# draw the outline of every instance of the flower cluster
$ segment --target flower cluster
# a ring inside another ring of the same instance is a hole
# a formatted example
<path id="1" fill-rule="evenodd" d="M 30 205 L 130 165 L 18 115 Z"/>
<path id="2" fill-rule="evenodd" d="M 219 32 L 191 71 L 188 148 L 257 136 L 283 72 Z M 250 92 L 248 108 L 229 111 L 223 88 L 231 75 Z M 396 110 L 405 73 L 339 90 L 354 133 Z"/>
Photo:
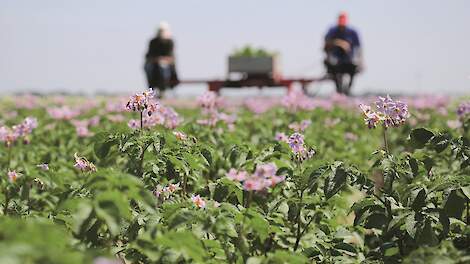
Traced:
<path id="1" fill-rule="evenodd" d="M 149 115 L 151 115 L 152 109 L 153 111 L 156 106 L 154 103 L 153 99 L 155 95 L 154 91 L 151 88 L 141 93 L 138 93 L 130 97 L 129 100 L 126 105 L 126 109 L 132 111 L 138 112 L 142 112 L 146 110 L 150 111 Z"/>
<path id="2" fill-rule="evenodd" d="M 448 120 L 446 123 L 449 128 L 453 129 L 457 129 L 462 127 L 462 123 L 461 121 L 457 119 L 458 120 Z"/>
<path id="3" fill-rule="evenodd" d="M 0 142 L 5 142 L 6 146 L 11 146 L 17 139 L 22 137 L 23 138 L 25 143 L 29 142 L 27 136 L 32 133 L 33 129 L 37 127 L 38 123 L 37 124 L 37 119 L 32 117 L 27 117 L 23 122 L 10 128 L 6 126 L 1 126 L 0 129 Z"/>
<path id="4" fill-rule="evenodd" d="M 194 205 L 198 207 L 199 208 L 205 208 L 206 206 L 206 201 L 201 198 L 200 195 L 193 195 L 191 198 L 192 201 Z"/>
<path id="5" fill-rule="evenodd" d="M 86 158 L 78 156 L 78 154 L 76 153 L 74 154 L 75 162 L 74 167 L 82 171 L 83 172 L 95 172 L 96 170 L 96 169 L 95 165 L 91 162 L 89 162 Z"/>
<path id="6" fill-rule="evenodd" d="M 123 97 L 119 97 L 114 100 L 110 101 L 108 101 L 104 109 L 104 112 L 109 113 L 119 113 L 124 112 L 128 110 L 126 105 L 128 101 L 128 98 Z"/>
<path id="7" fill-rule="evenodd" d="M 459 105 L 457 109 L 457 115 L 460 117 L 458 118 L 463 118 L 468 115 L 470 114 L 470 101 L 466 102 L 464 102 Z"/>
<path id="8" fill-rule="evenodd" d="M 167 107 L 162 105 L 158 105 L 158 106 L 155 110 L 151 115 L 147 114 L 149 112 L 145 111 L 143 112 L 146 113 L 143 118 L 143 127 L 148 128 L 153 127 L 157 125 L 161 125 L 167 128 L 172 129 L 176 128 L 182 121 L 178 114 L 175 110 L 170 107 Z M 133 129 L 137 129 L 140 128 L 140 121 L 133 119 L 128 121 L 128 126 Z"/>
<path id="9" fill-rule="evenodd" d="M 169 198 L 170 198 L 170 196 L 178 190 L 180 189 L 179 183 L 175 184 L 170 183 L 168 186 L 164 187 L 160 185 L 157 185 L 157 186 L 153 192 L 154 195 L 159 199 L 163 201 Z"/>
<path id="10" fill-rule="evenodd" d="M 215 92 L 211 91 L 207 91 L 197 98 L 197 104 L 206 112 L 212 112 L 216 111 L 220 107 L 222 102 Z"/>
<path id="11" fill-rule="evenodd" d="M 304 137 L 305 136 L 299 133 L 294 133 L 289 137 L 288 142 L 289 145 L 294 155 L 294 159 L 301 161 L 312 158 L 315 154 L 315 151 L 312 149 L 308 149 L 305 144 Z"/>
<path id="12" fill-rule="evenodd" d="M 309 120 L 303 120 L 299 123 L 295 122 L 290 124 L 289 125 L 288 127 L 296 132 L 302 132 L 306 130 L 311 124 L 311 121 Z"/>
<path id="13" fill-rule="evenodd" d="M 35 166 L 44 171 L 48 171 L 49 169 L 49 165 L 46 163 L 41 163 L 43 164 L 39 164 Z"/>
<path id="14" fill-rule="evenodd" d="M 21 176 L 21 173 L 19 173 L 14 170 L 12 171 L 8 171 L 7 175 L 10 182 L 12 183 L 16 182 L 17 178 Z"/>
<path id="15" fill-rule="evenodd" d="M 281 103 L 281 104 L 285 107 L 290 111 L 294 112 L 300 109 L 302 109 L 309 110 L 314 108 L 315 107 L 312 100 L 306 96 L 302 90 L 290 90 L 286 96 L 282 98 Z"/>
<path id="16" fill-rule="evenodd" d="M 216 93 L 209 90 L 199 97 L 197 101 L 199 106 L 202 108 L 202 112 L 207 115 L 205 119 L 201 119 L 196 121 L 198 124 L 203 125 L 212 126 L 216 126 L 217 122 L 221 121 L 227 124 L 228 128 L 233 131 L 234 127 L 234 124 L 238 117 L 234 114 L 230 115 L 219 111 L 219 109 L 222 105 L 222 100 L 218 97 Z"/>
<path id="17" fill-rule="evenodd" d="M 289 138 L 285 133 L 279 132 L 277 134 L 276 132 L 275 139 L 276 141 L 288 143 L 289 142 Z"/>
<path id="18" fill-rule="evenodd" d="M 21 96 L 16 96 L 14 97 L 15 107 L 18 109 L 33 109 L 38 107 L 39 105 L 39 97 L 31 94 L 25 94 Z"/>
<path id="19" fill-rule="evenodd" d="M 173 131 L 174 136 L 179 140 L 183 141 L 187 139 L 187 135 L 182 132 L 178 131 Z"/>
<path id="20" fill-rule="evenodd" d="M 272 108 L 278 105 L 278 100 L 273 98 L 262 98 L 256 97 L 258 98 L 250 98 L 245 100 L 244 102 L 244 106 L 250 110 L 252 112 L 256 114 L 261 114 L 266 112 Z"/>
<path id="21" fill-rule="evenodd" d="M 285 180 L 285 176 L 277 176 L 276 173 L 277 169 L 276 165 L 272 163 L 262 164 L 257 166 L 255 171 L 252 175 L 245 171 L 239 171 L 232 168 L 227 174 L 228 178 L 234 181 L 242 182 L 243 188 L 247 191 L 262 191 L 266 190 L 270 187 L 273 187 L 277 184 Z"/>
<path id="22" fill-rule="evenodd" d="M 71 123 L 75 126 L 76 132 L 79 137 L 88 137 L 93 135 L 89 130 L 89 126 L 94 126 L 98 125 L 100 120 L 98 116 L 96 116 L 92 118 L 87 120 L 71 120 Z"/>
<path id="23" fill-rule="evenodd" d="M 80 110 L 76 109 L 73 109 L 67 106 L 61 106 L 63 107 L 58 107 L 48 108 L 47 111 L 50 116 L 54 119 L 59 120 L 70 120 L 77 116 L 81 114 Z"/>
<path id="24" fill-rule="evenodd" d="M 387 94 L 387 97 L 379 97 L 379 99 L 376 103 L 376 111 L 372 111 L 372 109 L 369 105 L 361 104 L 359 106 L 365 116 L 364 120 L 367 125 L 370 129 L 375 128 L 381 122 L 385 128 L 392 127 L 396 127 L 404 123 L 409 116 L 408 108 L 407 104 L 400 101 L 394 101 Z"/>

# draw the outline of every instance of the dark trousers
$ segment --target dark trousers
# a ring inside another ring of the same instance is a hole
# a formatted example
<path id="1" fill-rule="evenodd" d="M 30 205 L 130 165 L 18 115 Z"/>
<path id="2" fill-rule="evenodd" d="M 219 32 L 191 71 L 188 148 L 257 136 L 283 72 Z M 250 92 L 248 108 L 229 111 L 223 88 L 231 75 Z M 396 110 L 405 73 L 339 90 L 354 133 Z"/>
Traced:
<path id="1" fill-rule="evenodd" d="M 167 88 L 171 88 L 178 83 L 178 78 L 176 72 L 176 68 L 174 64 L 164 65 L 160 65 L 159 63 L 145 62 L 144 68 L 146 75 L 149 88 L 156 88 L 162 91 L 166 90 Z"/>
<path id="2" fill-rule="evenodd" d="M 342 94 L 349 95 L 352 85 L 353 85 L 354 77 L 357 72 L 357 65 L 350 63 L 341 63 L 334 65 L 330 64 L 326 59 L 324 63 L 327 69 L 327 71 L 331 78 L 335 83 L 336 89 L 337 92 Z M 346 76 L 349 77 L 349 81 L 346 84 L 345 79 Z"/>

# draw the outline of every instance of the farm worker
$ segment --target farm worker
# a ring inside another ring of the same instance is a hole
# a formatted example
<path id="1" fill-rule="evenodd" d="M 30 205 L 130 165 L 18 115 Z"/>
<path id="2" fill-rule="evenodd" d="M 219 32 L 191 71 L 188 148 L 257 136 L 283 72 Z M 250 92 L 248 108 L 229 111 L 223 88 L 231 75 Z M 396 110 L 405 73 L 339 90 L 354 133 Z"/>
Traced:
<path id="1" fill-rule="evenodd" d="M 178 79 L 175 66 L 174 43 L 169 24 L 166 22 L 161 22 L 156 36 L 150 41 L 148 51 L 145 57 L 145 63 L 144 67 L 148 83 L 149 88 L 158 88 L 160 92 L 158 95 L 162 96 L 163 92 L 168 88 L 172 88 L 178 84 Z"/>
<path id="2" fill-rule="evenodd" d="M 335 82 L 337 90 L 340 93 L 349 94 L 355 74 L 361 71 L 362 65 L 361 45 L 358 33 L 352 28 L 348 26 L 348 16 L 346 12 L 341 12 L 338 17 L 337 24 L 329 29 L 325 37 L 325 44 L 324 49 L 326 53 L 326 58 L 324 62 L 328 73 Z M 350 76 L 348 84 L 344 85 L 343 82 L 343 76 L 346 74 Z"/>

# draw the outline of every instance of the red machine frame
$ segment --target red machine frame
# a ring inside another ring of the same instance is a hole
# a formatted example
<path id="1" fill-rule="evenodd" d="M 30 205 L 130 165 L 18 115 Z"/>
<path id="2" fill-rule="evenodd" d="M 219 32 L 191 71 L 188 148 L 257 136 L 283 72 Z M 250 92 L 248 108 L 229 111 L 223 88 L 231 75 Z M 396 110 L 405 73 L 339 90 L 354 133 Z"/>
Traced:
<path id="1" fill-rule="evenodd" d="M 239 80 L 184 80 L 180 81 L 180 84 L 198 84 L 207 83 L 209 91 L 213 91 L 219 93 L 222 88 L 232 88 L 253 87 L 257 87 L 260 89 L 267 87 L 286 87 L 290 91 L 293 87 L 293 83 L 299 83 L 304 91 L 305 91 L 308 85 L 314 82 L 326 80 L 327 78 L 324 77 L 320 78 L 287 78 L 289 79 L 262 77 L 257 78 L 253 77 Z"/>

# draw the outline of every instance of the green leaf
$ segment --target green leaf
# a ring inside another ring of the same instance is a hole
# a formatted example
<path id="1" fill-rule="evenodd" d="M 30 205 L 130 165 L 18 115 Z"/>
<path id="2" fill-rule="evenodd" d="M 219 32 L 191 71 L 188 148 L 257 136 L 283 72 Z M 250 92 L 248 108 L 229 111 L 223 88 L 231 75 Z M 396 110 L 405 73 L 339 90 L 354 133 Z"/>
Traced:
<path id="1" fill-rule="evenodd" d="M 211 151 L 207 148 L 202 148 L 200 151 L 203 156 L 204 157 L 206 161 L 208 166 L 211 166 L 213 162 L 213 159 Z"/>
<path id="2" fill-rule="evenodd" d="M 328 167 L 323 166 L 319 168 L 310 168 L 305 170 L 305 176 L 307 180 L 309 193 L 313 193 L 316 191 L 318 184 L 317 185 L 318 180 L 320 177 L 322 175 L 327 171 Z"/>
<path id="3" fill-rule="evenodd" d="M 119 234 L 120 228 L 120 224 L 124 219 L 128 220 L 131 218 L 130 207 L 129 203 L 124 196 L 120 193 L 116 191 L 106 191 L 98 194 L 95 198 L 95 210 L 98 218 L 102 219 L 107 225 L 112 235 L 115 236 Z"/>
<path id="4" fill-rule="evenodd" d="M 249 225 L 259 236 L 262 241 L 263 241 L 268 237 L 269 233 L 269 224 L 267 220 L 262 216 L 258 213 L 252 210 L 251 209 L 248 213 L 250 218 Z"/>
<path id="5" fill-rule="evenodd" d="M 418 174 L 419 170 L 418 163 L 417 159 L 416 159 L 412 157 L 410 157 L 408 162 L 414 177 L 416 177 Z"/>
<path id="6" fill-rule="evenodd" d="M 440 134 L 433 136 L 430 141 L 430 143 L 435 150 L 439 153 L 446 149 L 449 145 L 450 143 L 449 139 L 449 135 L 445 134 Z"/>
<path id="7" fill-rule="evenodd" d="M 168 227 L 171 229 L 173 229 L 180 225 L 186 224 L 193 220 L 194 216 L 193 212 L 185 208 L 183 209 L 178 211 L 178 213 L 172 215 L 172 217 L 167 221 L 169 222 Z"/>
<path id="8" fill-rule="evenodd" d="M 443 228 L 442 232 L 440 236 L 442 238 L 446 237 L 449 231 L 450 227 L 450 220 L 449 218 L 444 211 L 439 211 L 439 221 L 441 224 Z"/>
<path id="9" fill-rule="evenodd" d="M 341 242 L 342 243 L 338 243 L 333 247 L 344 254 L 346 254 L 350 256 L 355 256 L 357 253 L 357 251 L 355 247 L 347 243 Z"/>
<path id="10" fill-rule="evenodd" d="M 419 236 L 417 238 L 417 242 L 420 244 L 426 245 L 433 246 L 437 245 L 439 242 L 437 237 L 432 228 L 431 222 L 428 218 L 427 220 L 426 218 L 424 228 L 419 232 Z"/>
<path id="11" fill-rule="evenodd" d="M 200 170 L 204 169 L 204 168 L 198 158 L 198 157 L 186 152 L 183 153 L 184 160 L 188 163 L 192 170 Z"/>
<path id="12" fill-rule="evenodd" d="M 392 248 L 387 248 L 385 251 L 384 256 L 386 257 L 390 257 L 398 254 L 399 252 L 399 248 L 397 247 L 390 247 Z"/>
<path id="13" fill-rule="evenodd" d="M 236 145 L 232 147 L 229 154 L 229 160 L 233 168 L 234 167 L 237 165 L 237 161 L 240 155 L 240 151 L 238 145 L 237 147 Z"/>
<path id="14" fill-rule="evenodd" d="M 369 228 L 375 228 L 380 229 L 388 224 L 387 222 L 388 220 L 386 216 L 382 213 L 372 213 L 372 214 L 368 216 L 365 224 L 364 227 Z"/>
<path id="15" fill-rule="evenodd" d="M 416 226 L 417 222 L 415 219 L 415 214 L 413 211 L 413 213 L 409 215 L 406 219 L 405 226 L 407 233 L 413 238 L 415 238 L 416 232 Z"/>
<path id="16" fill-rule="evenodd" d="M 410 134 L 410 138 L 411 144 L 413 147 L 418 149 L 423 148 L 430 139 L 434 136 L 433 132 L 425 128 L 416 128 L 418 129 L 413 129 Z"/>
<path id="17" fill-rule="evenodd" d="M 359 201 L 354 203 L 352 207 L 351 207 L 349 212 L 360 212 L 369 207 L 375 205 L 375 199 L 370 197 L 371 198 L 365 198 Z"/>
<path id="18" fill-rule="evenodd" d="M 464 197 L 460 196 L 458 192 L 454 189 L 448 196 L 444 206 L 444 210 L 449 217 L 453 217 L 459 219 L 461 219 L 466 204 L 466 200 Z"/>
<path id="19" fill-rule="evenodd" d="M 270 253 L 268 256 L 270 261 L 268 263 L 290 264 L 295 264 L 310 263 L 308 259 L 304 256 L 301 254 L 297 254 L 293 252 L 277 250 L 273 253 Z"/>
<path id="20" fill-rule="evenodd" d="M 194 234 L 188 231 L 182 231 L 178 232 L 174 231 L 171 231 L 167 233 L 157 237 L 156 239 L 157 243 L 164 247 L 168 248 L 177 253 L 182 254 L 185 258 L 189 258 L 198 263 L 203 263 L 206 256 L 206 252 L 201 241 L 194 236 Z"/>
<path id="21" fill-rule="evenodd" d="M 466 187 L 461 187 L 461 189 L 464 194 L 467 198 L 468 199 L 470 199 L 470 186 L 464 186 Z"/>
<path id="22" fill-rule="evenodd" d="M 393 217 L 391 221 L 390 221 L 387 229 L 389 230 L 386 232 L 393 232 L 397 230 L 395 229 L 401 228 L 402 225 L 405 224 L 406 220 L 410 213 L 408 212 L 409 213 L 404 213 L 400 214 L 397 216 Z"/>
<path id="23" fill-rule="evenodd" d="M 414 194 L 416 194 L 411 206 L 413 210 L 418 211 L 423 207 L 426 205 L 426 190 L 423 188 L 422 187 L 419 191 L 417 190 L 414 191 Z"/>
<path id="24" fill-rule="evenodd" d="M 429 173 L 434 165 L 435 164 L 434 160 L 430 157 L 429 156 L 425 156 L 423 160 L 424 166 L 427 172 Z"/>
<path id="25" fill-rule="evenodd" d="M 324 192 L 326 199 L 330 198 L 334 195 L 346 184 L 347 178 L 347 174 L 345 170 L 341 165 L 338 166 L 332 169 L 332 173 L 330 175 L 326 180 L 325 178 L 324 188 Z"/>

